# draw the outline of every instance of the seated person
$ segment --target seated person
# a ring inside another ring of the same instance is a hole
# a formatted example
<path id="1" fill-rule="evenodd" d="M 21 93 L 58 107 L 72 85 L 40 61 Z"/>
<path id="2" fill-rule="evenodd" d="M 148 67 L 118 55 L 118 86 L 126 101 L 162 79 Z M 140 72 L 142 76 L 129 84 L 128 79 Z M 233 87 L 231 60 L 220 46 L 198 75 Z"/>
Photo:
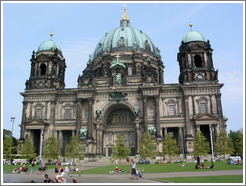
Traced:
<path id="1" fill-rule="evenodd" d="M 116 166 L 115 173 L 119 173 L 119 168 L 117 167 Z"/>
<path id="2" fill-rule="evenodd" d="M 234 161 L 232 159 L 231 161 L 231 165 L 234 165 Z"/>
<path id="3" fill-rule="evenodd" d="M 12 170 L 12 173 L 20 173 L 19 169 L 16 167 Z"/>
<path id="4" fill-rule="evenodd" d="M 201 166 L 199 166 L 198 162 L 195 167 L 195 169 L 201 169 Z"/>
<path id="5" fill-rule="evenodd" d="M 207 169 L 211 169 L 216 167 L 214 165 L 212 161 L 212 165 L 209 167 L 204 168 Z"/>
<path id="6" fill-rule="evenodd" d="M 76 163 L 74 166 L 74 171 L 79 172 L 80 172 L 80 169 L 78 168 L 76 168 Z"/>
<path id="7" fill-rule="evenodd" d="M 231 159 L 229 159 L 228 162 L 229 166 L 231 163 Z"/>
<path id="8" fill-rule="evenodd" d="M 52 183 L 50 182 L 52 181 L 48 175 L 49 174 L 45 174 L 45 177 L 44 182 L 48 183 Z"/>
<path id="9" fill-rule="evenodd" d="M 182 167 L 186 166 L 186 163 L 184 163 L 178 166 Z"/>
<path id="10" fill-rule="evenodd" d="M 201 166 L 202 169 L 204 169 L 204 163 L 202 163 Z"/>
<path id="11" fill-rule="evenodd" d="M 65 164 L 64 168 L 64 172 L 69 172 L 69 169 Z"/>

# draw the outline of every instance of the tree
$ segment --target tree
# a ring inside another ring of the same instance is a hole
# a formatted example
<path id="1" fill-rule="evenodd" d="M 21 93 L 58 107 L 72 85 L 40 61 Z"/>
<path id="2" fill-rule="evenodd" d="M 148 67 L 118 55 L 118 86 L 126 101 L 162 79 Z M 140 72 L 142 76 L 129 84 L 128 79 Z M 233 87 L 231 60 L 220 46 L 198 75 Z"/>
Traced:
<path id="1" fill-rule="evenodd" d="M 11 136 L 6 137 L 3 141 L 3 154 L 7 155 L 6 156 L 6 160 L 7 159 L 9 158 L 10 150 Z M 11 154 L 16 154 L 17 152 L 17 141 L 13 136 L 12 141 L 11 150 Z"/>
<path id="2" fill-rule="evenodd" d="M 235 131 L 230 130 L 229 135 L 228 135 L 233 144 L 234 150 L 233 155 L 238 155 L 242 157 L 243 157 L 243 129 L 239 129 L 241 130 Z"/>
<path id="3" fill-rule="evenodd" d="M 21 149 L 20 154 L 21 154 L 21 158 L 26 159 L 35 159 L 35 158 L 37 154 L 35 152 L 36 149 L 30 137 L 29 137 L 24 141 L 26 142 L 21 145 Z"/>
<path id="4" fill-rule="evenodd" d="M 55 159 L 58 160 L 61 155 L 59 151 L 59 147 L 58 143 L 54 137 L 50 137 L 47 142 L 47 145 L 46 145 L 44 150 L 43 153 L 44 158 L 50 159 L 54 159 L 53 160 Z"/>
<path id="5" fill-rule="evenodd" d="M 113 157 L 117 159 L 119 159 L 119 164 L 121 164 L 121 159 L 127 159 L 130 153 L 129 147 L 128 149 L 126 142 L 124 142 L 124 138 L 120 132 L 120 134 L 116 136 L 117 140 L 115 140 L 115 145 L 112 146 Z"/>
<path id="6" fill-rule="evenodd" d="M 5 138 L 11 136 L 12 134 L 13 133 L 9 130 L 3 129 L 3 140 L 5 140 Z"/>
<path id="7" fill-rule="evenodd" d="M 163 151 L 162 153 L 164 157 L 167 155 L 169 155 L 170 159 L 171 162 L 171 157 L 177 155 L 178 155 L 179 148 L 176 142 L 176 139 L 173 139 L 170 133 L 169 134 L 168 132 L 167 137 L 165 137 L 162 143 L 163 143 L 162 149 L 163 147 Z"/>
<path id="8" fill-rule="evenodd" d="M 145 132 L 143 135 L 143 139 L 141 143 L 140 141 L 139 147 L 139 151 L 141 159 L 151 158 L 155 158 L 156 154 L 156 145 L 154 139 L 150 136 L 149 132 Z"/>
<path id="9" fill-rule="evenodd" d="M 72 136 L 69 144 L 67 144 L 65 152 L 66 157 L 69 158 L 73 159 L 73 165 L 74 163 L 74 159 L 77 158 L 80 160 L 83 160 L 84 159 L 84 155 L 83 154 L 81 145 L 79 139 L 80 138 L 76 136 Z"/>
<path id="10" fill-rule="evenodd" d="M 216 152 L 220 155 L 224 155 L 224 161 L 225 159 L 225 154 L 232 154 L 234 150 L 233 147 L 233 145 L 230 139 L 228 138 L 227 133 L 225 129 L 222 129 L 220 133 L 220 135 L 218 139 L 215 144 L 215 152 Z"/>
<path id="11" fill-rule="evenodd" d="M 200 155 L 204 155 L 208 154 L 208 153 L 210 150 L 209 142 L 207 141 L 206 140 L 206 139 L 203 134 L 199 129 L 196 133 L 195 138 L 193 144 L 193 150 L 192 155 L 197 156 L 198 154 Z"/>

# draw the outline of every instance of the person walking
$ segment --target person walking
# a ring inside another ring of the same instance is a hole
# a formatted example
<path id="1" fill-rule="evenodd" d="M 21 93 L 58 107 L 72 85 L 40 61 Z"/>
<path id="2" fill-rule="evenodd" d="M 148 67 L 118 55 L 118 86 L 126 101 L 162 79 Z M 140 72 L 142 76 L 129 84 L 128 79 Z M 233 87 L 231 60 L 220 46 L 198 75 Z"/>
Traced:
<path id="1" fill-rule="evenodd" d="M 43 166 L 41 159 L 39 163 L 39 168 L 37 176 L 38 175 L 41 173 L 41 175 L 43 175 L 43 171 L 42 164 Z"/>
<path id="2" fill-rule="evenodd" d="M 33 160 L 32 159 L 31 165 L 31 169 L 30 174 L 35 174 L 34 169 L 35 164 Z"/>
<path id="3" fill-rule="evenodd" d="M 42 166 L 43 174 L 46 174 L 46 171 L 45 162 L 44 160 Z"/>
<path id="4" fill-rule="evenodd" d="M 197 160 L 197 165 L 200 166 L 201 166 L 201 159 L 199 154 L 198 153 Z"/>

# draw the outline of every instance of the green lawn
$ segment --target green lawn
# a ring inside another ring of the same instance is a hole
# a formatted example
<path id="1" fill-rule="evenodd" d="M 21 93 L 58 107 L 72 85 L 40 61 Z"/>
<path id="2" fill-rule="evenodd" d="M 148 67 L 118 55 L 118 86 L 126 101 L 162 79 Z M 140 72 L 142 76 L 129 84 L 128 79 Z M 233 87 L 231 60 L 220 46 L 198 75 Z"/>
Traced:
<path id="1" fill-rule="evenodd" d="M 4 174 L 13 173 L 10 171 L 14 169 L 16 165 L 3 165 L 3 172 Z M 54 169 L 55 171 L 55 165 L 47 165 L 47 167 L 46 165 L 47 169 Z M 34 169 L 36 173 L 37 173 L 39 166 L 40 165 L 35 165 Z M 31 166 L 29 165 L 25 166 L 28 167 L 28 171 L 32 170 L 31 169 Z M 17 166 L 19 170 L 20 167 L 21 166 Z M 69 165 L 68 167 L 70 167 Z"/>
<path id="2" fill-rule="evenodd" d="M 168 181 L 175 183 L 243 183 L 243 175 L 228 175 L 224 176 L 206 176 L 188 177 L 184 177 L 166 178 L 156 178 L 154 179 Z"/>
<path id="3" fill-rule="evenodd" d="M 144 169 L 144 173 L 148 173 L 169 172 L 176 172 L 197 171 L 201 171 L 222 170 L 230 170 L 243 169 L 243 165 L 227 165 L 227 162 L 215 162 L 215 169 L 195 169 L 195 163 L 187 163 L 187 167 L 180 167 L 178 166 L 182 164 L 181 163 L 159 164 L 137 164 L 138 168 Z M 110 171 L 114 171 L 116 166 L 116 165 L 108 165 L 110 166 L 106 166 L 95 168 L 89 169 L 78 172 L 73 172 L 73 174 L 109 174 Z M 5 174 L 12 173 L 10 170 L 14 169 L 15 165 L 3 165 L 3 173 Z M 130 165 L 117 165 L 118 166 L 120 170 L 124 171 L 124 173 L 130 173 L 128 172 L 130 169 Z M 55 169 L 55 165 L 47 165 L 48 170 L 49 169 Z M 211 162 L 205 162 L 205 167 L 211 166 Z M 28 169 L 29 172 L 32 166 L 28 165 L 27 165 Z M 38 169 L 38 165 L 35 165 L 35 171 L 39 170 Z"/>
<path id="4" fill-rule="evenodd" d="M 230 170 L 243 169 L 243 165 L 227 165 L 227 162 L 215 162 L 215 169 L 195 169 L 195 167 L 196 163 L 187 163 L 187 166 L 185 167 L 178 167 L 183 163 L 157 164 L 141 164 L 137 165 L 138 167 L 139 168 L 144 169 L 144 173 L 149 173 L 168 172 L 177 172 L 196 171 L 202 171 L 221 170 Z M 75 172 L 72 174 L 109 174 L 110 171 L 114 171 L 116 166 L 116 165 L 108 165 L 110 166 L 106 166 L 90 169 L 84 170 L 79 172 Z M 128 172 L 130 169 L 130 165 L 117 165 L 118 166 L 120 170 L 124 171 L 124 173 L 130 173 Z M 211 165 L 211 162 L 205 162 L 205 167 L 207 167 Z"/>

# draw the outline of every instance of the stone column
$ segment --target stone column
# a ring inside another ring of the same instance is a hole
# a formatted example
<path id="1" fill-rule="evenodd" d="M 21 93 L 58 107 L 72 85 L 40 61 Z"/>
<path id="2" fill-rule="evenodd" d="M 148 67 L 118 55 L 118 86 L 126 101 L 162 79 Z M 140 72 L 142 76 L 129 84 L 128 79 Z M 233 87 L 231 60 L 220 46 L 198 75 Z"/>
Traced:
<path id="1" fill-rule="evenodd" d="M 155 100 L 155 115 L 156 129 L 156 133 L 157 131 L 156 135 L 157 139 L 159 137 L 161 137 L 160 134 L 160 121 L 159 116 L 160 118 L 159 113 L 159 95 L 156 95 L 154 96 Z"/>
<path id="2" fill-rule="evenodd" d="M 32 119 L 32 114 L 33 102 L 30 102 L 30 112 L 29 119 Z"/>
<path id="3" fill-rule="evenodd" d="M 183 138 L 182 133 L 182 126 L 178 127 L 179 129 L 179 138 L 178 142 L 180 147 L 180 153 L 182 153 L 183 147 L 182 148 L 183 141 L 182 143 L 183 139 L 182 136 Z"/>
<path id="4" fill-rule="evenodd" d="M 210 104 L 211 114 L 213 114 L 213 110 L 212 99 L 212 95 L 209 95 Z"/>
<path id="5" fill-rule="evenodd" d="M 200 125 L 196 125 L 196 131 L 200 131 Z"/>
<path id="6" fill-rule="evenodd" d="M 190 119 L 189 104 L 189 96 L 185 95 L 184 97 L 185 103 L 185 118 L 186 120 L 185 119 L 186 126 L 185 124 L 186 128 L 186 137 L 192 137 Z"/>
<path id="7" fill-rule="evenodd" d="M 62 155 L 63 149 L 63 139 L 62 130 L 59 130 L 59 144 L 61 153 Z"/>
<path id="8" fill-rule="evenodd" d="M 216 94 L 216 98 L 217 108 L 219 120 L 219 130 L 222 130 L 220 129 L 225 128 L 223 124 L 223 116 L 222 109 L 221 98 L 221 94 Z"/>
<path id="9" fill-rule="evenodd" d="M 52 101 L 51 102 L 51 106 L 50 121 L 50 135 L 53 136 L 54 136 L 55 122 L 55 107 L 56 101 L 54 100 Z"/>
<path id="10" fill-rule="evenodd" d="M 164 127 L 164 136 L 166 139 L 167 135 L 167 127 Z"/>
<path id="11" fill-rule="evenodd" d="M 100 124 L 100 122 L 95 122 L 97 128 L 96 129 L 96 154 L 102 154 L 102 144 L 103 146 L 102 142 L 103 144 L 102 133 L 102 128 Z"/>
<path id="12" fill-rule="evenodd" d="M 192 96 L 192 100 L 193 112 L 193 118 L 196 114 L 195 106 L 194 97 L 196 96 Z"/>
<path id="13" fill-rule="evenodd" d="M 92 139 L 93 141 L 93 114 L 92 110 L 93 98 L 88 98 L 88 128 L 87 126 L 88 134 L 88 139 Z"/>
<path id="14" fill-rule="evenodd" d="M 142 95 L 143 105 L 143 112 L 144 110 L 143 115 L 144 119 L 143 117 L 144 121 L 143 120 L 144 123 L 144 132 L 147 132 L 148 131 L 148 127 L 147 114 L 147 102 L 148 96 L 144 95 L 143 97 Z"/>
<path id="15" fill-rule="evenodd" d="M 22 118 L 21 129 L 21 133 L 20 137 L 23 141 L 24 139 L 25 129 L 26 115 L 27 102 L 25 101 L 23 101 L 23 105 Z"/>
<path id="16" fill-rule="evenodd" d="M 72 130 L 72 136 L 76 135 L 75 134 L 75 130 Z"/>
<path id="17" fill-rule="evenodd" d="M 135 147 L 136 145 L 136 154 L 139 154 L 139 145 L 141 141 L 140 130 L 140 125 L 139 127 L 140 120 L 135 120 L 134 122 L 135 124 L 136 138 L 135 142 L 136 141 Z M 130 142 L 130 137 L 129 140 Z"/>
<path id="18" fill-rule="evenodd" d="M 76 102 L 76 136 L 79 137 L 79 133 L 81 126 L 81 105 L 82 99 L 80 98 L 81 99 L 77 99 Z"/>

